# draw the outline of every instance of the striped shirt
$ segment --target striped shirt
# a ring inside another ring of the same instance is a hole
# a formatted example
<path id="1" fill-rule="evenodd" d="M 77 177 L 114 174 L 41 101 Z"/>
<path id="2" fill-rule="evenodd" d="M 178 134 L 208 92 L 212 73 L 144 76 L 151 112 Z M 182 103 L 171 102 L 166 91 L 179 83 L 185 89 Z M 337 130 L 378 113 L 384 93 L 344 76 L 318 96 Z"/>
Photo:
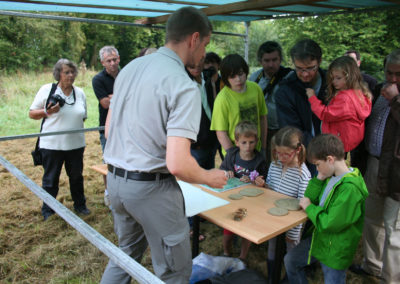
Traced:
<path id="1" fill-rule="evenodd" d="M 266 182 L 271 189 L 280 193 L 290 196 L 290 197 L 301 198 L 303 197 L 309 181 L 311 179 L 311 175 L 305 163 L 302 164 L 300 169 L 297 167 L 293 167 L 287 168 L 285 172 L 283 172 L 283 167 L 280 161 L 277 161 L 277 163 L 273 162 L 270 165 Z M 286 235 L 289 239 L 294 240 L 299 240 L 302 226 L 301 224 L 289 230 Z"/>

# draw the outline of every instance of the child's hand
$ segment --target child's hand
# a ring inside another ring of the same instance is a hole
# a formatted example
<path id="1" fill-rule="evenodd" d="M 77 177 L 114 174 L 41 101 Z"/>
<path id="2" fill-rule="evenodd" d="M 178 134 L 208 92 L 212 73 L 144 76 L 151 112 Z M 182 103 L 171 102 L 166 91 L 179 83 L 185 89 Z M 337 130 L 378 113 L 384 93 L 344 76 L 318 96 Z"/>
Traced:
<path id="1" fill-rule="evenodd" d="M 265 181 L 263 177 L 264 176 L 257 176 L 255 180 L 255 185 L 260 187 L 264 187 L 265 183 Z"/>
<path id="2" fill-rule="evenodd" d="M 306 88 L 306 94 L 308 98 L 309 98 L 315 95 L 315 91 L 314 90 L 310 88 Z"/>
<path id="3" fill-rule="evenodd" d="M 306 209 L 311 203 L 310 199 L 306 197 L 304 197 L 300 199 L 299 203 L 300 207 L 304 210 L 306 210 Z"/>
<path id="4" fill-rule="evenodd" d="M 240 178 L 240 181 L 247 183 L 250 182 L 250 178 L 248 176 L 244 175 Z"/>
<path id="5" fill-rule="evenodd" d="M 225 172 L 225 176 L 229 179 L 234 177 L 234 175 L 233 171 L 223 171 Z"/>

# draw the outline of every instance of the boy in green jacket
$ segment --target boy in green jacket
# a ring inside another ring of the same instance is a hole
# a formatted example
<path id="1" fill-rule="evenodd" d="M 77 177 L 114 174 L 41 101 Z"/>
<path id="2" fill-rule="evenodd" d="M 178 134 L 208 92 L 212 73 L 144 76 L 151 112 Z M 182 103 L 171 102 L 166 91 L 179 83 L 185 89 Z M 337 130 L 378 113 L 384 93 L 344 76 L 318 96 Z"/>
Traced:
<path id="1" fill-rule="evenodd" d="M 368 193 L 365 183 L 358 169 L 354 168 L 348 168 L 345 161 L 345 154 L 343 144 L 337 136 L 330 134 L 321 134 L 311 140 L 307 150 L 307 156 L 309 161 L 317 166 L 318 176 L 310 181 L 304 196 L 300 201 L 300 205 L 305 211 L 312 224 L 312 235 L 305 238 L 285 256 L 284 261 L 286 270 L 290 283 L 308 283 L 304 270 L 305 265 L 319 261 L 323 270 L 325 283 L 344 284 L 346 277 L 346 270 L 351 264 L 363 231 L 364 216 L 365 208 L 364 204 Z"/>

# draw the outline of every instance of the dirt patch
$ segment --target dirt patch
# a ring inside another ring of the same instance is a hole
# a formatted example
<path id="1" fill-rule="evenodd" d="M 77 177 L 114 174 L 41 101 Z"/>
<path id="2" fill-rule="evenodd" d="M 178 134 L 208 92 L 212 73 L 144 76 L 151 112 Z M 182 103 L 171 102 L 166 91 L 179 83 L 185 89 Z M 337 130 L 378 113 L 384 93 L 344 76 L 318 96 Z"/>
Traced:
<path id="1" fill-rule="evenodd" d="M 42 201 L 4 168 L 0 165 L 0 283 L 98 283 L 109 259 L 57 215 L 50 217 L 45 223 L 40 212 Z M 84 157 L 84 166 L 85 193 L 87 200 L 87 206 L 93 213 L 82 219 L 90 225 L 105 237 L 116 244 L 116 237 L 113 231 L 112 217 L 108 208 L 104 205 L 103 198 L 104 187 L 102 176 L 90 169 L 90 165 L 101 164 L 101 150 L 97 132 L 90 132 L 85 134 L 87 145 Z M 42 167 L 33 167 L 32 160 L 30 153 L 34 148 L 36 139 L 19 140 L 0 142 L 0 154 L 23 172 L 36 183 L 40 186 L 43 172 Z M 208 222 L 201 222 L 201 233 L 206 236 L 206 240 L 200 243 L 200 251 L 213 255 L 222 255 L 222 229 Z M 249 267 L 267 275 L 266 263 L 267 253 L 267 244 L 252 245 L 248 258 Z M 68 181 L 64 169 L 60 178 L 60 189 L 57 199 L 67 207 L 73 210 L 73 205 L 70 194 Z M 371 278 L 361 278 L 349 272 L 348 277 L 348 283 L 378 283 L 377 279 Z M 310 283 L 323 283 L 321 271 L 318 267 L 315 275 L 310 279 Z M 143 259 L 142 264 L 148 269 L 152 271 L 150 255 L 148 251 Z M 234 257 L 239 255 L 240 243 L 238 239 L 234 249 Z M 360 260 L 361 254 L 356 256 Z"/>

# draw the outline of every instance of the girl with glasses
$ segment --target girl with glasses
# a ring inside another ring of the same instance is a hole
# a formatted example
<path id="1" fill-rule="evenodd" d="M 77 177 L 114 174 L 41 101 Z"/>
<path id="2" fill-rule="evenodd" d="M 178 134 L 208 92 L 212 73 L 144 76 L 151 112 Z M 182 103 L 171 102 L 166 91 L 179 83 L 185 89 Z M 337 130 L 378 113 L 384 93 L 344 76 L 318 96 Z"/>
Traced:
<path id="1" fill-rule="evenodd" d="M 309 181 L 311 179 L 311 175 L 305 163 L 306 155 L 306 151 L 305 147 L 302 143 L 303 135 L 301 131 L 294 127 L 288 126 L 279 130 L 272 139 L 271 143 L 272 161 L 270 165 L 266 181 L 267 187 L 280 193 L 299 199 L 303 197 Z M 288 251 L 297 245 L 300 240 L 302 225 L 299 225 L 289 230 L 286 234 L 286 246 Z M 276 238 L 269 240 L 267 264 L 269 278 L 275 266 L 275 258 Z"/>

